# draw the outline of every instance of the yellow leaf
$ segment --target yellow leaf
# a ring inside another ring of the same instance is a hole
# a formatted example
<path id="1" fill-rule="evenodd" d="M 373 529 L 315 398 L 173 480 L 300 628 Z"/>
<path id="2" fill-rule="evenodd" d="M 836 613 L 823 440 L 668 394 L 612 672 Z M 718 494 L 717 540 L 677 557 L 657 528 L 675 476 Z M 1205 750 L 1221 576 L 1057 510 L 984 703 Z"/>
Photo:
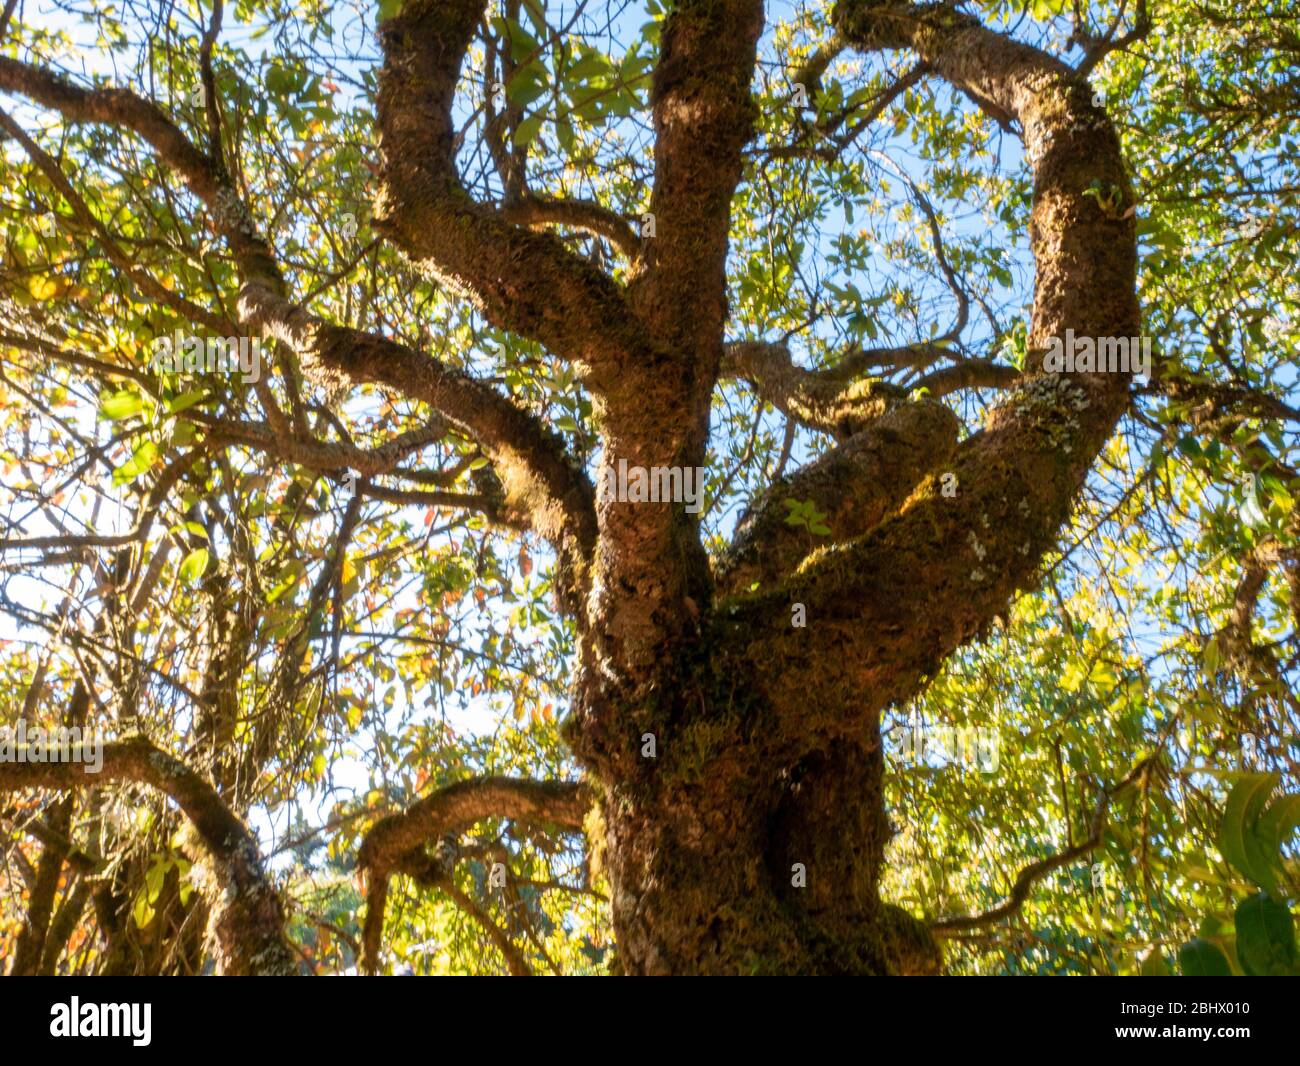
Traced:
<path id="1" fill-rule="evenodd" d="M 31 295 L 39 300 L 48 300 L 60 294 L 66 286 L 65 282 L 56 278 L 34 276 L 29 279 L 28 286 Z"/>

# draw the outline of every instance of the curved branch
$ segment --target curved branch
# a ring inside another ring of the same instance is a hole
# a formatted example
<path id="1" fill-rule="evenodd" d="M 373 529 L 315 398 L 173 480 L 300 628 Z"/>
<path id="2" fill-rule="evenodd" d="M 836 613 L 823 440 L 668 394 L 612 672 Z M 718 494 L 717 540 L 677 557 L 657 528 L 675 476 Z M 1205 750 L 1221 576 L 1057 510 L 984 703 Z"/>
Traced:
<path id="1" fill-rule="evenodd" d="M 211 208 L 228 186 L 223 166 L 198 149 L 157 105 L 127 89 L 112 87 L 86 89 L 51 71 L 7 57 L 0 57 L 0 90 L 16 93 L 60 112 L 67 121 L 108 125 L 132 130 L 154 149 L 160 159 L 181 175 L 192 192 Z M 256 265 L 258 273 L 280 278 L 270 247 L 236 211 L 213 211 L 214 222 L 238 259 L 246 265 Z"/>
<path id="2" fill-rule="evenodd" d="M 928 389 L 930 397 L 936 399 L 964 389 L 973 388 L 1008 389 L 1021 380 L 1021 372 L 1013 367 L 995 363 L 990 360 L 969 360 L 936 370 L 916 381 L 913 387 L 915 390 Z"/>
<path id="3" fill-rule="evenodd" d="M 179 760 L 140 737 L 102 744 L 102 767 L 98 773 L 88 773 L 80 761 L 48 762 L 0 762 L 0 791 L 40 788 L 70 790 L 96 787 L 107 781 L 126 780 L 150 785 L 171 797 L 188 817 L 199 852 L 195 868 L 200 888 L 210 907 L 209 932 L 220 972 L 232 975 L 290 975 L 298 972 L 284 933 L 285 916 L 277 890 L 263 868 L 255 837 L 209 784 Z"/>
<path id="4" fill-rule="evenodd" d="M 997 906 L 978 915 L 949 918 L 932 923 L 928 926 L 932 934 L 942 937 L 970 929 L 994 923 L 1019 911 L 1026 901 L 1034 885 L 1054 871 L 1093 851 L 1101 844 L 1108 817 L 1110 804 L 1114 796 L 1145 775 L 1152 763 L 1154 756 L 1139 762 L 1123 780 L 1103 792 L 1092 822 L 1089 835 L 1085 840 L 1058 853 L 1028 865 L 1020 871 L 1006 900 Z"/>
<path id="5" fill-rule="evenodd" d="M 365 965 L 372 972 L 377 968 L 389 878 L 404 863 L 416 858 L 427 842 L 461 834 L 483 819 L 497 817 L 538 825 L 551 824 L 570 831 L 580 831 L 593 799 L 588 788 L 579 782 L 543 781 L 495 776 L 465 780 L 448 785 L 411 805 L 405 811 L 379 820 L 365 836 L 358 854 L 358 866 L 367 880 L 367 909 L 363 937 Z"/>
<path id="6" fill-rule="evenodd" d="M 841 0 L 835 10 L 835 26 L 858 49 L 910 48 L 952 85 L 1019 118 L 1035 171 L 1030 233 L 1036 268 L 1030 364 L 1027 376 L 989 416 L 984 429 L 960 445 L 947 471 L 952 492 L 941 492 L 944 479 L 932 476 L 920 485 L 899 511 L 850 545 L 829 549 L 804 565 L 777 594 L 757 597 L 735 611 L 736 640 L 746 645 L 738 668 L 758 672 L 776 705 L 834 711 L 843 728 L 907 695 L 955 649 L 980 632 L 1022 586 L 1032 584 L 1042 556 L 1051 550 L 1093 462 L 1129 402 L 1127 373 L 1044 374 L 1041 357 L 1052 337 L 1134 337 L 1142 324 L 1136 297 L 1136 242 L 1131 193 L 1117 135 L 1082 79 L 1055 57 L 985 28 L 976 19 L 942 4 L 916 6 L 891 0 Z M 833 661 L 810 659 L 787 615 L 790 599 L 806 604 L 809 626 L 839 652 Z M 1110 211 L 1084 194 L 1094 181 L 1109 190 Z"/>
<path id="7" fill-rule="evenodd" d="M 505 491 L 505 518 L 529 525 L 554 545 L 565 563 L 566 577 L 577 583 L 596 541 L 595 493 L 588 477 L 568 458 L 562 438 L 488 385 L 401 344 L 373 334 L 325 322 L 303 308 L 280 297 L 270 288 L 255 282 L 245 284 L 239 302 L 241 318 L 297 351 L 306 370 L 327 378 L 342 376 L 353 384 L 369 382 L 387 385 L 404 395 L 425 401 L 461 432 L 480 443 L 491 459 Z"/>
<path id="8" fill-rule="evenodd" d="M 234 326 L 224 316 L 197 305 L 167 288 L 131 261 L 102 223 L 98 220 L 64 173 L 57 161 L 40 147 L 4 110 L 0 108 L 0 128 L 18 141 L 28 156 L 41 170 L 69 204 L 78 222 L 96 236 L 110 262 L 125 274 L 142 294 L 168 307 L 184 318 L 220 334 Z"/>
<path id="9" fill-rule="evenodd" d="M 933 923 L 929 928 L 932 934 L 940 937 L 994 923 L 1018 912 L 1027 900 L 1033 886 L 1054 871 L 1093 851 L 1101 843 L 1100 828 L 1084 841 L 1047 858 L 1031 864 L 1021 870 L 1007 898 L 999 905 L 978 915 L 952 918 Z"/>
<path id="10" fill-rule="evenodd" d="M 500 209 L 500 216 L 509 221 L 532 227 L 551 225 L 563 225 L 582 230 L 607 239 L 635 263 L 641 258 L 643 247 L 641 238 L 625 218 L 596 202 L 576 199 L 547 199 L 533 195 L 510 203 Z"/>
<path id="11" fill-rule="evenodd" d="M 716 573 L 718 596 L 742 593 L 757 583 L 762 587 L 779 584 L 819 547 L 848 543 L 867 532 L 902 504 L 920 481 L 948 458 L 956 448 L 958 424 L 954 415 L 938 403 L 924 402 L 897 406 L 864 431 L 771 487 L 754 508 L 741 518 L 732 544 Z M 786 524 L 790 513 L 784 502 L 788 499 L 812 500 L 830 531 L 825 541 L 807 529 Z"/>
<path id="12" fill-rule="evenodd" d="M 286 298 L 286 284 L 268 243 L 258 234 L 221 165 L 195 147 L 156 105 L 128 90 L 113 88 L 85 89 L 50 71 L 0 56 L 0 89 L 21 93 L 60 112 L 69 120 L 122 126 L 138 133 L 208 207 L 237 260 L 243 282 L 238 309 L 245 326 L 263 329 L 288 345 L 309 366 L 354 382 L 380 382 L 429 403 L 468 436 L 481 442 L 494 460 L 506 492 L 508 522 L 533 527 L 556 547 L 563 559 L 566 605 L 576 617 L 582 593 L 579 577 L 595 543 L 594 488 L 566 455 L 561 438 L 488 386 L 401 345 L 361 331 L 328 324 Z M 258 391 L 278 436 L 289 437 L 283 416 L 263 382 Z M 491 266 L 505 278 L 529 275 L 527 262 L 516 258 L 509 265 L 494 259 Z M 397 51 L 414 46 L 393 19 L 383 27 Z M 492 250 L 491 239 L 470 243 L 457 223 L 454 245 L 483 244 L 484 255 Z M 440 41 L 447 28 L 432 17 L 420 25 Z M 622 321 L 615 308 L 603 307 L 600 321 Z M 414 107 L 399 111 L 401 123 L 422 111 Z M 591 269 L 557 243 L 565 256 Z M 524 238 L 542 240 L 540 236 L 518 230 Z M 520 250 L 511 244 L 506 249 L 513 256 Z M 451 75 L 453 89 L 459 57 Z"/>
<path id="13" fill-rule="evenodd" d="M 532 976 L 532 971 L 523 954 L 514 944 L 506 933 L 494 922 L 489 914 L 470 897 L 461 891 L 449 877 L 437 886 L 447 893 L 460 909 L 469 915 L 481 926 L 505 959 L 512 976 Z"/>
<path id="14" fill-rule="evenodd" d="M 958 341 L 969 320 L 970 297 L 960 282 L 948 259 L 937 214 L 932 205 L 919 186 L 904 169 L 900 167 L 882 152 L 873 151 L 872 155 L 879 159 L 908 186 L 914 200 L 926 218 L 934 247 L 935 257 L 948 287 L 958 302 L 958 310 L 953 324 L 947 332 L 933 338 L 929 343 L 941 347 Z"/>
<path id="15" fill-rule="evenodd" d="M 493 208 L 473 201 L 459 179 L 454 160 L 456 139 L 452 110 L 460 68 L 474 32 L 486 9 L 486 0 L 407 0 L 400 14 L 378 24 L 384 60 L 378 79 L 377 109 L 380 129 L 381 183 L 374 210 L 375 227 L 402 248 L 421 269 L 473 299 L 492 325 L 535 339 L 560 356 L 595 366 L 645 346 L 627 314 L 621 287 L 589 261 L 571 252 L 557 236 L 521 227 Z"/>
<path id="16" fill-rule="evenodd" d="M 801 425 L 828 433 L 840 440 L 852 436 L 883 415 L 888 408 L 906 398 L 907 389 L 879 380 L 845 380 L 838 370 L 827 372 L 806 370 L 794 364 L 788 347 L 783 343 L 737 342 L 726 345 L 721 376 L 742 378 L 752 386 L 759 397 Z"/>

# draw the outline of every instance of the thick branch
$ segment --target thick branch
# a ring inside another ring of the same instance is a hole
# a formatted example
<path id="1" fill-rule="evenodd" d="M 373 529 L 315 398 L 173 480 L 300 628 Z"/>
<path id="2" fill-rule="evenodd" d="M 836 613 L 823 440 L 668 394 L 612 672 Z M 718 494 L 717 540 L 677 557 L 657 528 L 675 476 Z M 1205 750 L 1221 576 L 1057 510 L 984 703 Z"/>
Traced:
<path id="1" fill-rule="evenodd" d="M 456 171 L 452 106 L 462 61 L 485 8 L 485 0 L 408 0 L 399 15 L 378 25 L 384 56 L 378 91 L 382 184 L 375 203 L 375 224 L 427 272 L 471 298 L 494 326 L 533 338 L 561 356 L 595 365 L 644 346 L 628 319 L 620 286 L 587 260 L 571 252 L 555 234 L 532 232 L 468 196 Z"/>
<path id="2" fill-rule="evenodd" d="M 804 565 L 777 595 L 760 596 L 737 611 L 738 638 L 749 642 L 744 662 L 764 679 L 777 706 L 841 712 L 844 727 L 908 694 L 954 650 L 982 630 L 1020 587 L 1032 583 L 1041 557 L 1052 548 L 1091 465 L 1128 402 L 1128 373 L 1045 375 L 1036 359 L 1027 378 L 990 414 L 985 429 L 962 444 L 951 462 L 948 494 L 942 477 L 927 478 L 896 514 L 850 545 L 829 549 Z M 1019 118 L 1033 162 L 1035 179 L 1030 236 L 1037 269 L 1030 348 L 1042 353 L 1051 337 L 1137 337 L 1141 319 L 1135 295 L 1136 254 L 1129 185 L 1115 131 L 1092 101 L 1087 83 L 1051 55 L 983 28 L 976 19 L 945 6 L 861 1 L 838 3 L 834 18 L 841 33 L 858 48 L 911 48 L 948 82 Z M 787 617 L 789 600 L 806 603 L 809 629 L 839 651 L 833 660 L 811 660 Z M 1110 211 L 1083 194 L 1093 181 L 1113 191 Z"/>
<path id="3" fill-rule="evenodd" d="M 512 509 L 516 520 L 530 525 L 555 546 L 575 577 L 595 546 L 594 490 L 586 476 L 568 458 L 561 438 L 489 386 L 412 349 L 373 334 L 329 324 L 258 284 L 246 284 L 240 298 L 240 316 L 296 350 L 306 370 L 327 376 L 343 375 L 352 383 L 375 382 L 427 403 L 467 436 L 479 442 L 492 460 L 506 492 L 507 516 Z"/>
<path id="4" fill-rule="evenodd" d="M 233 975 L 295 974 L 294 957 L 284 937 L 284 912 L 276 889 L 263 868 L 255 838 L 211 786 L 180 761 L 154 746 L 143 737 L 102 744 L 102 770 L 88 774 L 83 762 L 33 762 L 29 756 L 25 762 L 0 762 L 0 790 L 11 791 L 28 788 L 78 789 L 95 787 L 109 781 L 125 780 L 149 784 L 170 796 L 188 817 L 199 852 L 195 868 L 200 887 L 211 908 L 209 927 L 221 972 Z"/>
<path id="5" fill-rule="evenodd" d="M 908 390 L 879 380 L 845 380 L 841 374 L 806 370 L 794 364 L 788 346 L 778 343 L 738 342 L 727 345 L 722 368 L 723 377 L 741 377 L 752 386 L 759 397 L 802 425 L 828 433 L 841 440 L 853 435 L 883 415 L 888 408 L 904 399 Z"/>
<path id="6" fill-rule="evenodd" d="M 157 106 L 129 91 L 114 88 L 84 89 L 44 69 L 0 57 L 0 88 L 20 92 L 76 121 L 105 123 L 130 128 L 144 138 L 210 208 L 238 262 L 243 281 L 239 304 L 241 320 L 248 326 L 263 329 L 284 342 L 308 365 L 356 382 L 378 382 L 427 402 L 470 437 L 481 442 L 496 462 L 512 513 L 503 517 L 513 525 L 529 525 L 551 541 L 565 558 L 567 575 L 579 575 L 595 540 L 594 492 L 586 478 L 567 460 L 561 439 L 494 390 L 413 350 L 370 334 L 325 323 L 285 298 L 285 283 L 268 244 L 256 232 L 246 210 L 230 210 L 231 189 L 223 165 L 198 150 Z M 259 392 L 273 424 L 285 422 L 264 386 Z M 506 278 L 526 275 L 526 265 L 495 263 Z M 287 427 L 281 423 L 279 436 L 287 436 Z M 568 606 L 576 614 L 576 598 Z M 520 231 L 528 239 L 540 237 Z"/>
<path id="7" fill-rule="evenodd" d="M 756 581 L 761 587 L 778 584 L 817 549 L 833 544 L 845 544 L 864 534 L 901 505 L 919 482 L 948 458 L 956 448 L 958 423 L 950 411 L 935 402 L 899 405 L 862 432 L 785 479 L 778 481 L 740 521 L 729 553 L 717 569 L 718 596 L 747 592 Z M 784 503 L 786 499 L 812 500 L 831 532 L 823 538 L 785 521 L 791 512 Z"/>
<path id="8" fill-rule="evenodd" d="M 647 247 L 648 272 L 635 282 L 635 305 L 661 345 L 716 366 L 726 314 L 726 264 L 732 195 L 742 175 L 742 152 L 753 131 L 756 109 L 750 92 L 764 7 L 760 0 L 683 0 L 672 5 L 662 31 L 661 57 L 654 73 L 652 95 L 655 135 L 655 177 L 650 209 L 656 220 L 656 234 Z"/>
<path id="9" fill-rule="evenodd" d="M 363 840 L 358 856 L 358 866 L 367 878 L 367 910 L 363 938 L 366 967 L 372 971 L 377 967 L 389 876 L 410 858 L 416 858 L 426 843 L 461 834 L 483 819 L 496 817 L 537 825 L 553 825 L 565 830 L 580 831 L 593 799 L 586 786 L 576 782 L 530 780 L 498 776 L 472 779 L 451 784 L 414 803 L 402 813 L 387 816 L 374 825 Z"/>
<path id="10" fill-rule="evenodd" d="M 226 186 L 224 167 L 194 146 L 158 106 L 131 91 L 119 88 L 86 89 L 51 71 L 7 57 L 0 57 L 0 90 L 21 94 L 36 102 L 59 111 L 68 121 L 103 124 L 132 130 L 154 149 L 161 160 L 180 174 L 193 193 L 211 207 Z M 258 273 L 279 277 L 267 242 L 242 223 L 234 211 L 214 212 L 214 221 L 239 260 L 259 265 Z"/>
<path id="11" fill-rule="evenodd" d="M 985 360 L 968 360 L 933 371 L 915 382 L 914 390 L 927 389 L 930 397 L 936 399 L 964 389 L 979 388 L 1008 389 L 1019 381 L 1022 373 L 1015 368 Z"/>
<path id="12" fill-rule="evenodd" d="M 941 345 L 904 349 L 854 349 L 836 366 L 821 370 L 809 370 L 795 365 L 786 344 L 750 341 L 727 344 L 721 375 L 747 380 L 760 398 L 803 426 L 825 432 L 842 441 L 864 429 L 914 390 L 926 389 L 933 400 L 967 388 L 1007 388 L 1020 379 L 1019 370 L 987 360 L 964 360 L 934 371 L 916 381 L 910 389 L 881 380 L 857 376 L 875 365 L 925 365 L 948 353 Z"/>
<path id="13" fill-rule="evenodd" d="M 633 261 L 640 260 L 643 248 L 642 240 L 626 219 L 600 204 L 591 201 L 571 199 L 546 199 L 536 196 L 529 196 L 501 207 L 500 215 L 506 220 L 531 227 L 562 225 L 582 230 L 607 239 Z"/>

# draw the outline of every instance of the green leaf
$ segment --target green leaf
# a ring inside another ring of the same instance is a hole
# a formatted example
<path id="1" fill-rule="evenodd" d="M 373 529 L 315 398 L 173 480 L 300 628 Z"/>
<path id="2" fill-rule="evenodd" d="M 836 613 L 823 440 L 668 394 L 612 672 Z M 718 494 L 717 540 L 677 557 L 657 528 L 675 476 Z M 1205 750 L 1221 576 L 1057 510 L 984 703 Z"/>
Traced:
<path id="1" fill-rule="evenodd" d="M 137 446 L 132 455 L 125 463 L 113 472 L 113 481 L 116 486 L 128 483 L 145 473 L 155 464 L 159 454 L 158 446 L 151 440 L 146 439 Z"/>
<path id="2" fill-rule="evenodd" d="M 101 403 L 100 416 L 105 419 L 115 421 L 131 417 L 138 414 L 143 410 L 144 404 L 143 398 L 131 390 L 122 390 L 107 398 Z"/>
<path id="3" fill-rule="evenodd" d="M 543 113 L 539 111 L 523 119 L 516 129 L 514 136 L 514 142 L 517 147 L 525 147 L 532 142 L 540 131 L 544 118 Z"/>
<path id="4" fill-rule="evenodd" d="M 182 580 L 191 585 L 196 584 L 205 572 L 209 561 L 210 555 L 207 548 L 200 547 L 193 550 L 187 555 L 180 567 L 179 573 Z"/>
<path id="5" fill-rule="evenodd" d="M 1140 970 L 1140 976 L 1171 976 L 1170 971 L 1162 952 L 1157 949 L 1153 949 L 1142 962 Z"/>
<path id="6" fill-rule="evenodd" d="M 1085 662 L 1076 659 L 1071 661 L 1063 672 L 1058 683 L 1063 692 L 1073 693 L 1078 691 L 1086 680 L 1089 667 Z"/>
<path id="7" fill-rule="evenodd" d="M 1300 825 L 1300 793 L 1290 793 L 1275 800 L 1260 818 L 1256 827 L 1256 836 L 1265 850 L 1269 860 L 1281 870 L 1283 861 L 1281 850 Z"/>
<path id="8" fill-rule="evenodd" d="M 206 390 L 195 390 L 179 395 L 168 402 L 167 407 L 168 414 L 176 414 L 193 406 L 200 401 L 207 395 Z"/>
<path id="9" fill-rule="evenodd" d="M 141 892 L 137 897 L 133 910 L 133 919 L 139 928 L 144 928 L 153 920 L 154 911 L 145 892 Z"/>
<path id="10" fill-rule="evenodd" d="M 562 150 L 566 153 L 571 153 L 574 147 L 575 133 L 572 122 L 566 117 L 557 119 L 556 126 L 557 139 Z"/>
<path id="11" fill-rule="evenodd" d="M 267 593 L 265 601 L 269 604 L 274 603 L 296 586 L 300 578 L 299 571 L 293 570 L 288 573 L 280 582 L 277 586 Z"/>
<path id="12" fill-rule="evenodd" d="M 1243 969 L 1249 976 L 1281 976 L 1289 973 L 1297 961 L 1296 945 L 1293 919 L 1287 907 L 1264 893 L 1259 893 L 1243 901 L 1236 910 L 1235 918 L 1237 955 Z"/>
<path id="13" fill-rule="evenodd" d="M 1265 878 L 1271 877 L 1271 863 L 1256 835 L 1256 825 L 1272 792 L 1277 786 L 1281 776 L 1275 773 L 1244 774 L 1230 792 L 1220 828 L 1219 845 L 1225 859 L 1249 878 L 1259 882 L 1261 870 Z"/>
<path id="14" fill-rule="evenodd" d="M 540 79 L 527 76 L 530 70 L 515 75 L 506 86 L 506 95 L 509 102 L 521 108 L 525 108 L 546 93 L 549 87 L 545 80 L 545 70 L 538 65 L 541 75 Z"/>
<path id="15" fill-rule="evenodd" d="M 512 18 L 498 16 L 492 19 L 492 25 L 498 35 L 508 41 L 511 58 L 517 63 L 525 61 L 540 53 L 542 47 L 539 41 L 526 31 L 523 26 Z"/>
<path id="16" fill-rule="evenodd" d="M 1220 662 L 1220 651 L 1217 638 L 1211 638 L 1206 643 L 1203 653 L 1203 661 L 1207 675 L 1213 677 Z"/>
<path id="17" fill-rule="evenodd" d="M 1183 976 L 1231 976 L 1231 969 L 1224 953 L 1215 944 L 1200 938 L 1196 938 L 1181 947 L 1178 956 L 1180 969 Z"/>
<path id="18" fill-rule="evenodd" d="M 523 6 L 527 15 L 537 31 L 539 35 L 546 36 L 548 31 L 543 5 L 539 0 L 523 0 Z"/>

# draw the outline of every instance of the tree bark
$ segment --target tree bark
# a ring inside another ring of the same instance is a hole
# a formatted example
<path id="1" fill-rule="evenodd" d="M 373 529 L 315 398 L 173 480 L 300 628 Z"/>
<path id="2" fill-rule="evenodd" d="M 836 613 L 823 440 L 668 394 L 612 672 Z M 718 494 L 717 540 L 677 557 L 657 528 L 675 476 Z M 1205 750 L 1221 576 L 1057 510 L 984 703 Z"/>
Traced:
<path id="1" fill-rule="evenodd" d="M 930 974 L 942 966 L 936 943 L 919 921 L 881 899 L 878 888 L 889 826 L 879 720 L 1034 581 L 1093 462 L 1128 403 L 1128 374 L 1046 374 L 1039 358 L 1051 336 L 1131 337 L 1140 333 L 1132 195 L 1115 131 L 1079 72 L 945 4 L 840 0 L 833 13 L 839 39 L 862 52 L 902 49 L 1002 123 L 1019 123 L 1034 172 L 1030 241 L 1036 267 L 1029 364 L 1023 373 L 972 362 L 932 374 L 935 396 L 980 383 L 1008 390 L 980 430 L 958 445 L 955 418 L 945 407 L 837 374 L 798 372 L 777 346 L 726 343 L 729 212 L 756 120 L 751 88 L 763 18 L 762 0 L 681 0 L 668 6 L 653 85 L 655 236 L 638 248 L 626 225 L 589 205 L 541 205 L 519 184 L 499 208 L 473 200 L 456 173 L 453 104 L 462 64 L 487 7 L 485 0 L 409 0 L 378 28 L 384 59 L 377 85 L 381 156 L 375 225 L 430 277 L 469 298 L 492 326 L 529 337 L 574 366 L 591 395 L 603 447 L 596 485 L 620 465 L 696 470 L 706 464 L 711 400 L 722 375 L 742 377 L 790 418 L 833 435 L 837 445 L 755 504 L 726 557 L 711 567 L 696 518 L 680 503 L 633 503 L 596 490 L 557 434 L 492 387 L 391 339 L 325 322 L 293 301 L 271 247 L 251 226 L 221 223 L 240 272 L 240 324 L 269 332 L 311 372 L 356 384 L 376 381 L 423 402 L 487 453 L 502 491 L 491 510 L 503 526 L 536 530 L 558 553 L 560 598 L 578 633 L 578 656 L 566 737 L 590 777 L 589 787 L 492 779 L 450 787 L 375 827 L 360 860 L 370 879 L 365 948 L 375 965 L 390 872 L 450 886 L 421 850 L 431 835 L 460 833 L 493 814 L 587 829 L 593 862 L 608 877 L 621 968 L 628 973 Z M 134 744 L 117 747 L 105 772 L 166 789 L 192 818 L 221 965 L 235 972 L 288 971 L 282 910 L 246 831 L 206 786 L 169 757 Z M 194 146 L 156 106 L 124 90 L 86 90 L 14 59 L 0 57 L 0 89 L 20 92 L 74 120 L 131 128 L 210 206 L 233 192 L 223 160 Z M 540 228 L 554 222 L 606 233 L 635 264 L 622 285 Z M 827 544 L 812 543 L 780 521 L 786 494 L 809 497 L 830 514 Z M 290 445 L 269 410 L 270 436 Z"/>
<path id="2" fill-rule="evenodd" d="M 885 403 L 891 414 L 861 430 L 836 402 L 828 416 L 842 443 L 793 479 L 837 513 L 834 546 L 810 553 L 787 543 L 761 506 L 742 529 L 716 589 L 698 567 L 678 509 L 601 502 L 597 576 L 570 740 L 600 783 L 603 853 L 622 965 L 629 973 L 929 973 L 941 967 L 936 943 L 918 921 L 880 900 L 877 887 L 890 828 L 883 802 L 880 714 L 889 703 L 909 698 L 952 651 L 974 636 L 1028 583 L 1062 527 L 1089 467 L 1127 403 L 1127 375 L 1049 375 L 1035 362 L 1023 383 L 992 413 L 984 430 L 956 449 L 942 418 L 920 419 L 925 404 Z M 1113 129 L 1080 76 L 1043 53 L 1000 36 L 946 6 L 841 2 L 835 17 L 842 36 L 859 49 L 908 48 L 981 106 L 1020 121 L 1036 172 L 1031 237 L 1037 272 L 1031 345 L 1040 352 L 1050 336 L 1135 336 L 1139 331 L 1132 197 Z M 671 276 L 653 301 L 640 302 L 648 332 L 672 351 L 685 320 L 693 327 L 681 375 L 656 366 L 658 389 L 671 380 L 679 414 L 665 418 L 651 381 L 636 377 L 604 395 L 607 453 L 648 464 L 695 459 L 708 415 L 690 403 L 702 378 L 713 388 L 725 316 L 716 303 L 722 258 L 707 244 L 694 247 L 692 316 L 684 319 Z M 716 115 L 746 64 L 757 4 L 678 5 L 668 19 L 657 96 L 661 148 L 672 145 L 676 122 Z M 891 418 L 903 433 L 910 419 L 926 443 L 889 463 L 877 440 Z M 736 141 L 712 131 L 713 175 L 730 180 L 727 145 L 744 143 L 742 103 L 729 115 Z M 680 70 L 689 85 L 716 72 L 714 109 L 691 108 L 673 77 Z M 733 69 L 713 40 L 707 59 L 696 50 L 714 35 L 710 14 L 727 9 Z M 1092 181 L 1120 190 L 1120 210 L 1107 213 L 1083 194 Z M 717 192 L 674 188 L 684 213 Z M 674 249 L 666 244 L 639 287 L 645 292 Z M 938 476 L 942 467 L 956 474 L 959 492 L 945 497 Z M 810 614 L 806 629 L 791 625 L 795 602 Z M 654 735 L 656 758 L 641 754 L 645 736 Z M 864 467 L 879 475 L 864 487 Z"/>

